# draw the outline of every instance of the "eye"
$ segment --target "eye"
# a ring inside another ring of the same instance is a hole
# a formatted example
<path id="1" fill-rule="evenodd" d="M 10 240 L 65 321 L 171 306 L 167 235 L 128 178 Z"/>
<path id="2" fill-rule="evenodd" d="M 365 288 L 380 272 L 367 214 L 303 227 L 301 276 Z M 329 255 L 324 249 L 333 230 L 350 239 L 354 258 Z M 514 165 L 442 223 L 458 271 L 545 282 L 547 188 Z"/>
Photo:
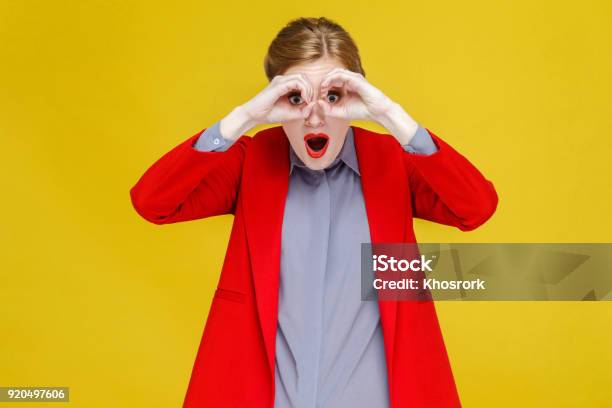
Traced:
<path id="1" fill-rule="evenodd" d="M 338 101 L 341 97 L 341 95 L 339 92 L 332 90 L 331 89 L 328 93 L 327 97 L 329 102 L 334 103 Z"/>
<path id="2" fill-rule="evenodd" d="M 295 92 L 290 94 L 289 93 L 288 98 L 289 102 L 293 105 L 298 105 L 302 103 L 303 101 L 300 93 Z"/>

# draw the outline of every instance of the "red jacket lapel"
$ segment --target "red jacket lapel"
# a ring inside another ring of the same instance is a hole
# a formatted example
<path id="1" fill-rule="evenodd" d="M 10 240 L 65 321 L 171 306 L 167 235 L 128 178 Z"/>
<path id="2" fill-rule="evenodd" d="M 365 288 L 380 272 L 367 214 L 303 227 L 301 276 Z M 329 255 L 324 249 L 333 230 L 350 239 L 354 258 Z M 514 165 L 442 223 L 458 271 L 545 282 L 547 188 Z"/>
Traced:
<path id="1" fill-rule="evenodd" d="M 260 323 L 268 359 L 270 372 L 273 379 L 276 327 L 277 327 L 281 237 L 284 209 L 288 187 L 289 165 L 289 143 L 281 126 L 262 130 L 252 141 L 249 151 L 245 158 L 242 193 L 245 195 L 241 198 L 245 216 L 245 225 L 251 261 L 255 294 Z"/>
<path id="2" fill-rule="evenodd" d="M 402 152 L 396 140 L 390 135 L 376 133 L 362 128 L 353 126 L 354 132 L 356 153 L 358 158 L 362 187 L 372 243 L 392 243 L 405 242 L 406 224 L 410 216 L 409 212 L 410 206 L 408 184 L 403 163 Z M 388 372 L 392 374 L 397 312 L 397 301 L 378 301 L 384 337 L 385 352 L 387 360 Z"/>

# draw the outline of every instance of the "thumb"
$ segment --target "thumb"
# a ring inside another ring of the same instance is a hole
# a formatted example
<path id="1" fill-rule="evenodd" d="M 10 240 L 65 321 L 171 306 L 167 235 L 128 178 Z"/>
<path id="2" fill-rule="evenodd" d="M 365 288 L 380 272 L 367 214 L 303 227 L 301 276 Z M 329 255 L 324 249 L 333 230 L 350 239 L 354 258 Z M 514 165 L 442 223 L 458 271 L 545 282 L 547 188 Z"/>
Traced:
<path id="1" fill-rule="evenodd" d="M 312 111 L 313 108 L 315 103 L 314 101 L 311 101 L 303 108 L 302 113 L 302 117 L 305 118 L 309 116 Z"/>
<path id="2" fill-rule="evenodd" d="M 317 102 L 321 108 L 324 115 L 326 116 L 330 114 L 331 112 L 331 107 L 326 101 L 319 99 Z"/>

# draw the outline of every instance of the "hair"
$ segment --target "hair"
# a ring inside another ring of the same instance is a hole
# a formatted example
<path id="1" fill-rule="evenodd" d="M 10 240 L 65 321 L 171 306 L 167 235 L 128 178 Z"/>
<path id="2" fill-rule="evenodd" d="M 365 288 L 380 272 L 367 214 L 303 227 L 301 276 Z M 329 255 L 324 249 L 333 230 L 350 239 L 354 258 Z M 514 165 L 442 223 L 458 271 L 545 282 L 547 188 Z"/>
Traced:
<path id="1" fill-rule="evenodd" d="M 281 75 L 292 66 L 304 62 L 316 60 L 323 57 L 337 58 L 348 70 L 359 73 L 365 76 L 365 72 L 361 64 L 358 48 L 348 32 L 335 22 L 324 17 L 313 18 L 300 17 L 290 21 L 285 27 L 280 30 L 269 46 L 267 54 L 264 59 L 264 69 L 269 82 L 277 75 Z"/>

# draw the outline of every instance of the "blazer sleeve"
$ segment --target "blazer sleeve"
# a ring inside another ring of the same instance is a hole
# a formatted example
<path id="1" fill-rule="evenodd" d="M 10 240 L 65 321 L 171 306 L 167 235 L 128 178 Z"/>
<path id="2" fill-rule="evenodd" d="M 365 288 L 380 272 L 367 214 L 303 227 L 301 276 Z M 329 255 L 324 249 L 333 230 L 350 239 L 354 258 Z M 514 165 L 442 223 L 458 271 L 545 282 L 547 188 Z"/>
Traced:
<path id="1" fill-rule="evenodd" d="M 204 129 L 186 140 L 166 153 L 147 169 L 130 191 L 131 202 L 137 213 L 149 222 L 156 224 L 166 224 L 203 218 L 213 216 L 234 213 L 237 199 L 245 153 L 251 138 L 243 135 L 226 151 L 198 151 L 194 146 Z"/>
<path id="2" fill-rule="evenodd" d="M 446 225 L 453 226 L 463 231 L 470 231 L 485 223 L 493 214 L 497 208 L 498 198 L 493 183 L 485 178 L 478 169 L 463 156 L 431 131 L 427 129 L 438 149 L 432 155 L 423 155 L 403 153 L 404 161 L 409 180 L 413 213 L 414 217 L 423 219 Z"/>

